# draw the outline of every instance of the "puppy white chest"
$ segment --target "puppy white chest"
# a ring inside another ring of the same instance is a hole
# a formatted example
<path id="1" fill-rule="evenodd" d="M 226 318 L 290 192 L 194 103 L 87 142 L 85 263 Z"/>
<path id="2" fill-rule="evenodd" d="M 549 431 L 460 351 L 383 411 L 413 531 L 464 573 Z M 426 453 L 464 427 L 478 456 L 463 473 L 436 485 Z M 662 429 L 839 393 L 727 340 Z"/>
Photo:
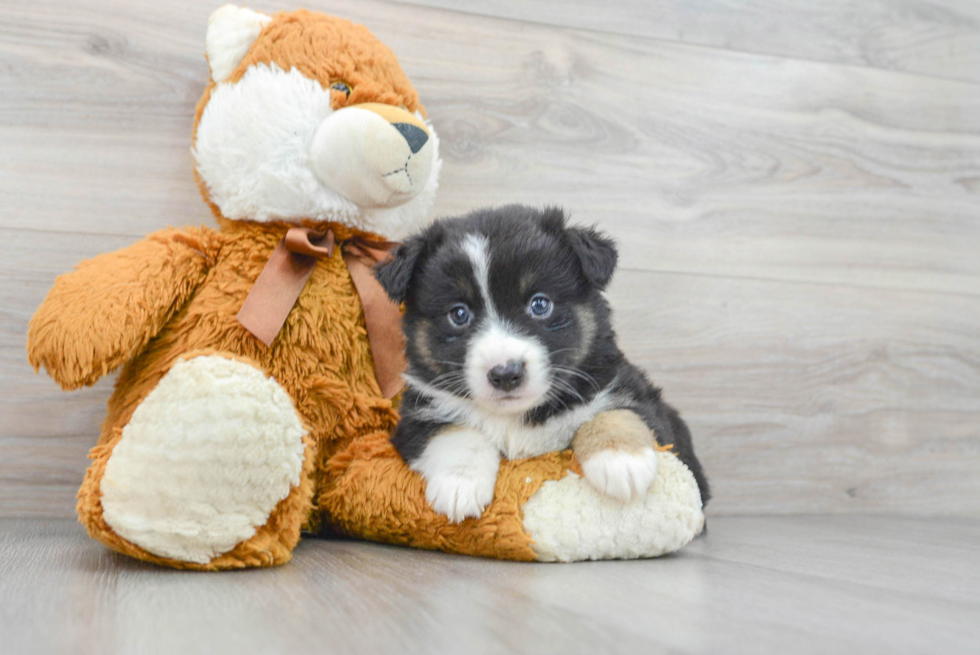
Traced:
<path id="1" fill-rule="evenodd" d="M 569 448 L 576 432 L 581 425 L 590 420 L 597 414 L 615 406 L 615 400 L 608 392 L 603 391 L 590 402 L 558 414 L 539 424 L 526 423 L 518 415 L 485 414 L 481 412 L 475 412 L 469 417 L 469 425 L 478 430 L 508 459 L 522 459 Z"/>
<path id="2" fill-rule="evenodd" d="M 568 448 L 578 427 L 567 420 L 553 419 L 541 425 L 531 425 L 523 423 L 520 418 L 504 417 L 487 417 L 478 428 L 488 441 L 508 459 L 519 459 L 537 456 L 549 452 Z"/>

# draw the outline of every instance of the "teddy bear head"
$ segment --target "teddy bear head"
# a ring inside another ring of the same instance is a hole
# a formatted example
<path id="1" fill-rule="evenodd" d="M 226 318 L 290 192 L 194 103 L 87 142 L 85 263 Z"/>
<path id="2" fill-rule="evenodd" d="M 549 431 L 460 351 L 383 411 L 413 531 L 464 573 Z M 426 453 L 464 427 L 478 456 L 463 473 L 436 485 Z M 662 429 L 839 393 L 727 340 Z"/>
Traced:
<path id="1" fill-rule="evenodd" d="M 197 107 L 192 151 L 199 187 L 218 218 L 235 221 L 332 222 L 397 239 L 429 222 L 440 166 L 437 137 L 410 82 L 392 52 L 364 27 L 345 20 L 303 10 L 269 15 L 226 4 L 211 15 L 205 43 L 212 79 Z"/>

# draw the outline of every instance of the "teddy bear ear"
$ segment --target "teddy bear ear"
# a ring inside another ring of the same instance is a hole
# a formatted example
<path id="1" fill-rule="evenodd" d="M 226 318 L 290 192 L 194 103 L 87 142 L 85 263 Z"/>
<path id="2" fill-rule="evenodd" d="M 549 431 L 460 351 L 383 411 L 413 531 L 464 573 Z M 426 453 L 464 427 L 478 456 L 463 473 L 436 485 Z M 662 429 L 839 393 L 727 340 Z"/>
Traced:
<path id="1" fill-rule="evenodd" d="M 206 51 L 213 81 L 219 83 L 227 79 L 245 56 L 265 25 L 271 20 L 271 16 L 229 4 L 221 7 L 213 12 L 209 18 L 206 39 Z"/>

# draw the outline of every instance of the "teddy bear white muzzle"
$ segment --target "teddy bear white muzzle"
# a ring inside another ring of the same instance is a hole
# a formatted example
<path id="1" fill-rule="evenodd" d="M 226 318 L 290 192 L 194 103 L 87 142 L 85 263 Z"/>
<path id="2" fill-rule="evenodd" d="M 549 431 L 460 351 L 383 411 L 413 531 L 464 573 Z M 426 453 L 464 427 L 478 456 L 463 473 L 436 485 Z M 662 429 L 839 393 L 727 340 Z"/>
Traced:
<path id="1" fill-rule="evenodd" d="M 339 109 L 325 119 L 316 130 L 310 149 L 310 165 L 317 178 L 326 186 L 362 207 L 393 207 L 411 200 L 425 187 L 432 169 L 434 148 L 425 122 L 406 110 L 388 105 L 367 103 Z"/>

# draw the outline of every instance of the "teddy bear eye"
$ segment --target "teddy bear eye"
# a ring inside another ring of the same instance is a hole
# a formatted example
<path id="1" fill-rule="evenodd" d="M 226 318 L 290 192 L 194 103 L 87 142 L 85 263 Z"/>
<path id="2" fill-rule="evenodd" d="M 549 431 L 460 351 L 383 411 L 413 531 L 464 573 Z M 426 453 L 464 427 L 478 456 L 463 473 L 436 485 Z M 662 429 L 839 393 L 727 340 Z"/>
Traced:
<path id="1" fill-rule="evenodd" d="M 330 89 L 345 93 L 349 99 L 351 92 L 351 87 L 347 84 L 343 82 L 334 82 L 330 87 Z"/>

